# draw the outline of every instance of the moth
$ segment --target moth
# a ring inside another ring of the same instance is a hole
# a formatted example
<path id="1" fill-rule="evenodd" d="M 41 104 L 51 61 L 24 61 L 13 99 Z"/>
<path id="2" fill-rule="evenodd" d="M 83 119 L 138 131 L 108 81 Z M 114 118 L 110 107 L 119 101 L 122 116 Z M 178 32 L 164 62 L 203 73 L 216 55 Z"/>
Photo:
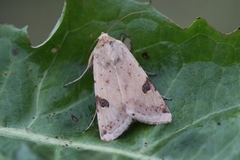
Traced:
<path id="1" fill-rule="evenodd" d="M 100 138 L 105 141 L 110 141 L 119 137 L 129 126 L 134 120 L 153 125 L 169 123 L 172 121 L 172 116 L 162 97 L 149 78 L 127 47 L 122 42 L 111 37 L 106 33 L 102 33 L 98 38 L 98 42 L 89 59 L 87 68 L 79 78 L 65 85 L 68 85 L 75 82 L 81 78 L 92 64 L 93 66 L 94 84 L 96 100 L 96 108 Z"/>

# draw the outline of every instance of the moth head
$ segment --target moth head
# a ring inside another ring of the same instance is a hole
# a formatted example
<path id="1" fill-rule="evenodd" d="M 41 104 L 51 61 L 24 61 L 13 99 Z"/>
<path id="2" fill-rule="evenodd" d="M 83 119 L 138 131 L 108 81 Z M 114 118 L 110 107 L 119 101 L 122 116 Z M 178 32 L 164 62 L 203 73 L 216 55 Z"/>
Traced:
<path id="1" fill-rule="evenodd" d="M 112 36 L 111 38 L 107 33 L 102 32 L 100 36 L 98 38 L 98 43 L 101 45 L 108 43 L 108 42 L 113 40 Z"/>

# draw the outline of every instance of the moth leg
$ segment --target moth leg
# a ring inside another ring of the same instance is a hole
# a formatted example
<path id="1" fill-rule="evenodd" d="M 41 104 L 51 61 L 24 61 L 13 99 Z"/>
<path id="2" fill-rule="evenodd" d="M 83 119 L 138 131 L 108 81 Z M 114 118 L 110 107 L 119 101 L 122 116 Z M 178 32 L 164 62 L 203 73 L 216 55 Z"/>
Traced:
<path id="1" fill-rule="evenodd" d="M 87 67 L 84 72 L 80 75 L 81 76 L 76 79 L 64 85 L 64 87 L 65 87 L 73 83 L 74 83 L 82 78 L 87 71 L 93 64 L 93 54 L 91 54 L 89 58 Z"/>
<path id="2" fill-rule="evenodd" d="M 86 129 L 84 130 L 86 131 L 90 128 L 94 121 L 97 113 L 97 110 L 96 110 L 93 117 L 92 118 L 92 119 L 90 123 Z"/>
<path id="3" fill-rule="evenodd" d="M 157 74 L 158 73 L 149 72 L 145 71 L 148 76 L 156 76 Z M 173 98 L 169 98 L 161 95 L 161 97 L 165 100 L 167 100 L 171 101 L 172 99 Z"/>
<path id="4" fill-rule="evenodd" d="M 148 76 L 156 76 L 158 74 L 156 73 L 145 71 Z"/>
<path id="5" fill-rule="evenodd" d="M 124 41 L 126 37 L 126 35 L 125 34 L 121 34 L 121 37 L 120 41 L 123 42 L 124 42 Z"/>
<path id="6" fill-rule="evenodd" d="M 158 73 L 149 72 L 145 71 L 148 76 L 156 76 L 157 74 Z M 171 102 L 172 98 L 169 98 L 161 95 L 164 100 L 170 100 Z"/>
<path id="7" fill-rule="evenodd" d="M 164 100 L 168 100 L 171 101 L 172 99 L 173 98 L 169 98 L 161 95 Z"/>

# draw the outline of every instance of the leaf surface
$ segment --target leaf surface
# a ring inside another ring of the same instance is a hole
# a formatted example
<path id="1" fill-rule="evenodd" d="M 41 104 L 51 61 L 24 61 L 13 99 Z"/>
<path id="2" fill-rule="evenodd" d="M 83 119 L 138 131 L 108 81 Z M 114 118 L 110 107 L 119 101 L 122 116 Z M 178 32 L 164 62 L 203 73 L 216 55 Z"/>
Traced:
<path id="1" fill-rule="evenodd" d="M 238 30 L 229 35 L 223 35 L 207 24 L 206 20 L 198 19 L 187 29 L 182 29 L 156 10 L 149 3 L 141 3 L 129 0 L 109 1 L 105 0 L 99 1 L 67 0 L 62 15 L 50 36 L 41 46 L 31 47 L 27 33 L 26 28 L 18 29 L 12 26 L 4 25 L 0 26 L 0 122 L 0 159 L 32 159 L 36 160 L 47 159 L 79 159 L 83 158 L 94 159 L 209 159 L 237 159 L 240 155 L 239 149 L 240 117 L 239 111 L 240 97 L 240 68 L 239 64 L 240 58 L 240 38 Z M 88 71 L 82 79 L 68 87 L 62 86 L 78 77 L 85 69 L 94 42 L 102 32 L 107 32 L 116 39 L 127 38 L 131 40 L 131 51 L 143 68 L 147 71 L 158 74 L 150 78 L 162 95 L 172 98 L 172 101 L 166 101 L 173 116 L 173 120 L 171 124 L 152 126 L 140 123 L 135 123 L 117 140 L 108 143 L 100 141 L 96 119 L 89 131 L 85 131 L 95 111 L 95 102 L 92 70 Z M 120 21 L 109 31 L 112 25 L 124 16 L 137 11 L 149 11 L 130 15 Z"/>

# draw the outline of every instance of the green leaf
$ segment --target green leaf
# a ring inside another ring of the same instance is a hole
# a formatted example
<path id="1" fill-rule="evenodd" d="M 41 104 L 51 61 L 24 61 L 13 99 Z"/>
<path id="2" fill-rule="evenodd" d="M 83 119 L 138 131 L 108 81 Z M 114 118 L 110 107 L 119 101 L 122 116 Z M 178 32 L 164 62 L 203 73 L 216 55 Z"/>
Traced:
<path id="1" fill-rule="evenodd" d="M 32 47 L 30 46 L 26 28 L 20 29 L 7 25 L 0 26 L 0 116 L 0 159 L 32 160 L 73 159 L 181 159 L 237 159 L 240 155 L 239 149 L 240 117 L 240 75 L 240 34 L 238 30 L 228 35 L 223 35 L 207 24 L 206 20 L 198 19 L 187 29 L 182 29 L 156 10 L 148 3 L 141 3 L 129 0 L 109 1 L 105 0 L 99 1 L 67 0 L 62 15 L 48 40 L 40 46 Z M 101 32 L 108 32 L 109 28 L 123 17 L 137 11 L 149 11 L 130 15 L 120 21 L 109 31 L 109 34 L 119 40 L 123 34 L 131 40 L 131 51 L 144 69 L 150 72 L 157 73 L 157 76 L 150 77 L 156 87 L 164 96 L 172 98 L 172 101 L 166 101 L 173 116 L 173 120 L 171 124 L 155 126 L 139 123 L 135 123 L 121 136 L 116 140 L 108 143 L 100 141 L 96 119 L 89 131 L 85 131 L 95 111 L 95 101 L 93 83 L 93 76 L 91 70 L 78 82 L 67 87 L 62 87 L 68 82 L 78 77 L 86 67 L 91 47 Z"/>

